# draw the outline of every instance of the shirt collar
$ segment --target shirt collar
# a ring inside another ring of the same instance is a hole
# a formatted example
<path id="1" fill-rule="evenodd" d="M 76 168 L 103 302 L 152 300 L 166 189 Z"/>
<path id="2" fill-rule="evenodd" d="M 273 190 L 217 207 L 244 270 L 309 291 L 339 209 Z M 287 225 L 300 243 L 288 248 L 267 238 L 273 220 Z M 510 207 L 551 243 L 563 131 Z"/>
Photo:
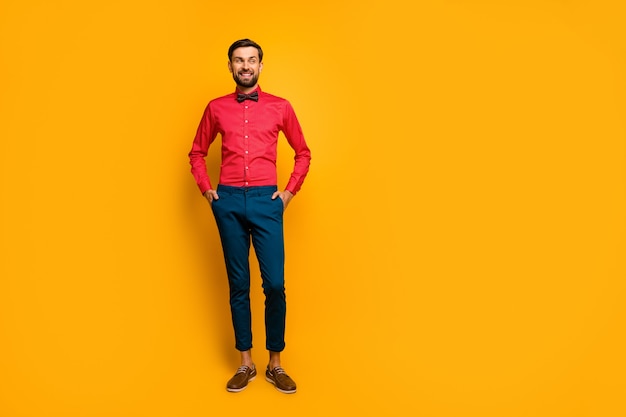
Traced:
<path id="1" fill-rule="evenodd" d="M 258 86 L 253 90 L 246 94 L 250 94 L 256 91 L 260 94 L 262 91 L 260 85 L 256 85 Z M 234 93 L 235 95 L 235 96 L 240 93 L 244 93 L 237 87 Z"/>

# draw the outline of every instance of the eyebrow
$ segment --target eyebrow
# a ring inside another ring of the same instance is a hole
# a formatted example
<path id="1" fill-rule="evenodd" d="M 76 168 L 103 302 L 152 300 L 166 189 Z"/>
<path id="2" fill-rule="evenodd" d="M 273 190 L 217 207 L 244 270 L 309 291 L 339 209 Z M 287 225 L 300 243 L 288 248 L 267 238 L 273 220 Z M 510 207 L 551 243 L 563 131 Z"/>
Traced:
<path id="1" fill-rule="evenodd" d="M 252 56 L 247 57 L 239 56 L 233 56 L 233 60 L 238 59 L 258 59 L 258 56 L 254 55 Z"/>

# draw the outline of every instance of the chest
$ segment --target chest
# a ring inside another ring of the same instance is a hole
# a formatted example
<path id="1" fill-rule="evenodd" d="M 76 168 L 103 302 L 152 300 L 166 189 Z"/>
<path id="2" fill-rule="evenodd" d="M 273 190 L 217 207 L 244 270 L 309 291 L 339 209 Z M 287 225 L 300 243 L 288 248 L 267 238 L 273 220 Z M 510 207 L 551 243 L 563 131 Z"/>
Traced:
<path id="1" fill-rule="evenodd" d="M 256 102 L 246 101 L 231 106 L 216 114 L 216 122 L 218 129 L 224 137 L 242 136 L 247 136 L 251 138 L 265 139 L 276 138 L 282 127 L 283 122 L 282 111 L 279 104 L 266 103 L 264 104 Z"/>

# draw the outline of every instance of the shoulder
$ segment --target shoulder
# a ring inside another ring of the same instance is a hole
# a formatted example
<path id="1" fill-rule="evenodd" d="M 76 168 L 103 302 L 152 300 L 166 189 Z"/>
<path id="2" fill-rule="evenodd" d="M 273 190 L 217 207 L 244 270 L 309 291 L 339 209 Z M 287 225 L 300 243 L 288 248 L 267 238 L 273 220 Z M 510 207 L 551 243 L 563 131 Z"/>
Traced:
<path id="1" fill-rule="evenodd" d="M 213 99 L 209 101 L 208 106 L 213 106 L 231 102 L 234 101 L 234 93 L 230 93 Z"/>
<path id="2" fill-rule="evenodd" d="M 261 90 L 260 94 L 263 99 L 272 102 L 284 104 L 289 104 L 288 100 L 284 98 L 262 91 Z"/>
<path id="3" fill-rule="evenodd" d="M 225 112 L 229 112 L 236 108 L 237 104 L 234 93 L 230 93 L 210 100 L 206 107 L 206 112 L 210 114 L 213 117 L 217 117 Z"/>
<path id="4" fill-rule="evenodd" d="M 290 102 L 286 99 L 278 96 L 263 92 L 261 92 L 263 101 L 268 108 L 273 108 L 283 116 L 281 117 L 287 117 L 295 112 Z"/>

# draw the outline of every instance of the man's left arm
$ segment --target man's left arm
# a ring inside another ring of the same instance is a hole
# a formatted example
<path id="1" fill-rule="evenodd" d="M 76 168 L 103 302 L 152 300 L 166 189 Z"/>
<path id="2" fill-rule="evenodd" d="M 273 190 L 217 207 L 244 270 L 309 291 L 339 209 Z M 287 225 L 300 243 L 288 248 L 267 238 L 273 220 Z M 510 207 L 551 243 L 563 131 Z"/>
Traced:
<path id="1" fill-rule="evenodd" d="M 294 167 L 284 191 L 277 191 L 272 198 L 280 197 L 283 201 L 285 209 L 293 197 L 300 189 L 308 173 L 311 159 L 311 152 L 305 140 L 301 127 L 294 111 L 290 103 L 286 100 L 283 115 L 283 123 L 282 130 L 288 142 L 294 151 Z"/>

